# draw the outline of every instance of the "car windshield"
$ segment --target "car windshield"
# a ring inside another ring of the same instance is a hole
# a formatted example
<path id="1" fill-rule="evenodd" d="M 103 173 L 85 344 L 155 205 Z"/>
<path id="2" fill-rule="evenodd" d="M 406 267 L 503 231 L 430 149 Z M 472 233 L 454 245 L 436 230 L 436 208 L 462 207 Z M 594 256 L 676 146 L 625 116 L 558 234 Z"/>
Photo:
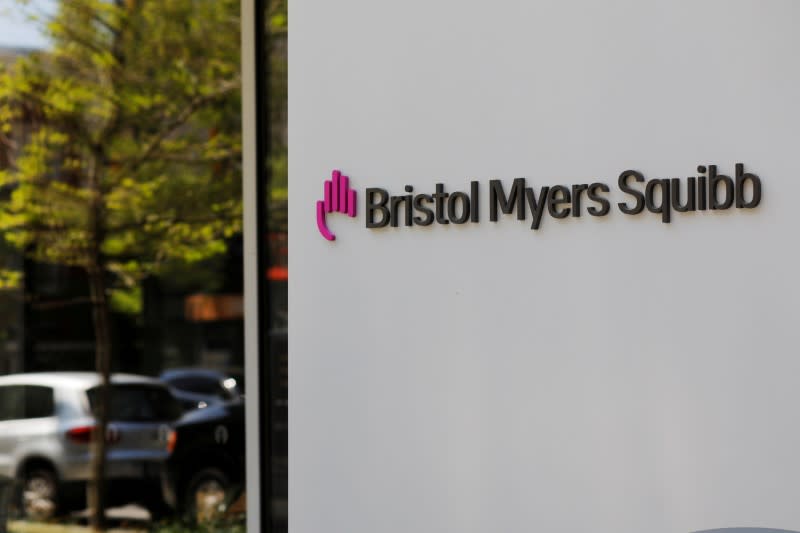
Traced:
<path id="1" fill-rule="evenodd" d="M 131 385 L 112 385 L 109 419 L 113 421 L 128 422 L 170 421 L 175 420 L 181 416 L 182 412 L 180 405 L 168 390 L 160 386 L 141 384 L 133 384 Z M 99 386 L 87 391 L 87 394 L 92 412 L 95 412 L 96 406 L 99 401 Z"/>

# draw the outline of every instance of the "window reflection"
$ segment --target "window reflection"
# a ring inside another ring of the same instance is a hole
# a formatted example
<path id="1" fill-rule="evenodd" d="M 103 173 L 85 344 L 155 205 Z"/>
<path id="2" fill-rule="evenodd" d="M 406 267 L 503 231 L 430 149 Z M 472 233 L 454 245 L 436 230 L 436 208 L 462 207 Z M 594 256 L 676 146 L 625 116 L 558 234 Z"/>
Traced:
<path id="1" fill-rule="evenodd" d="M 33 0 L 4 6 L 12 16 L 0 17 L 0 493 L 12 520 L 53 520 L 111 526 L 124 523 L 167 528 L 179 522 L 216 524 L 223 530 L 244 529 L 244 373 L 241 188 L 240 6 L 238 0 L 172 0 L 168 3 L 139 0 Z M 11 23 L 21 27 L 26 21 L 40 38 L 10 43 Z M 85 509 L 115 508 L 110 519 Z M 111 374 L 108 388 L 103 383 L 101 369 Z"/>
<path id="2" fill-rule="evenodd" d="M 266 0 L 259 3 L 262 14 L 261 44 L 262 56 L 259 72 L 261 92 L 259 96 L 261 107 L 260 119 L 264 124 L 261 129 L 260 152 L 262 171 L 260 175 L 265 181 L 262 216 L 267 219 L 260 222 L 264 232 L 260 245 L 266 252 L 266 282 L 267 332 L 260 360 L 269 362 L 264 377 L 267 394 L 261 399 L 262 423 L 269 427 L 268 440 L 262 447 L 269 450 L 270 456 L 262 474 L 269 476 L 268 483 L 271 493 L 262 498 L 262 508 L 270 510 L 262 519 L 267 521 L 273 531 L 280 532 L 288 531 L 288 351 L 287 337 L 288 315 L 288 226 L 287 222 L 288 178 L 287 133 L 287 4 L 285 0 Z"/>

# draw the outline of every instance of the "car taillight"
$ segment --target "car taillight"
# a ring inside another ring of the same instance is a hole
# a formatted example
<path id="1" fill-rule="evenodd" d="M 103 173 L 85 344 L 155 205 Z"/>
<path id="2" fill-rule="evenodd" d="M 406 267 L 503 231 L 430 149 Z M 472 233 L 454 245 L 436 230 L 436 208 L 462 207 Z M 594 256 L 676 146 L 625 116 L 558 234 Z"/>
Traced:
<path id="1" fill-rule="evenodd" d="M 171 454 L 175 449 L 177 442 L 177 432 L 174 430 L 170 430 L 167 439 L 167 451 Z"/>
<path id="2" fill-rule="evenodd" d="M 81 426 L 67 430 L 66 435 L 67 439 L 76 444 L 89 444 L 92 440 L 95 427 L 93 426 Z M 118 443 L 121 439 L 120 431 L 118 429 L 109 427 L 106 432 L 106 442 L 109 444 L 113 444 Z"/>
<path id="3" fill-rule="evenodd" d="M 74 443 L 79 444 L 89 444 L 91 441 L 94 428 L 93 426 L 83 426 L 79 427 L 73 428 L 66 432 L 67 439 Z"/>

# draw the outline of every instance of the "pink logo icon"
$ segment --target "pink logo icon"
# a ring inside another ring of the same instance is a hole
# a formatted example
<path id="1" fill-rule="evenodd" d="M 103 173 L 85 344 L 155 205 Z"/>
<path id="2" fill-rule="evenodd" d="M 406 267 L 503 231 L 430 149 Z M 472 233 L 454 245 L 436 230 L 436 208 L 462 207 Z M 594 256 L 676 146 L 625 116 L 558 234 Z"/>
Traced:
<path id="1" fill-rule="evenodd" d="M 345 213 L 350 217 L 356 217 L 356 191 L 350 189 L 348 176 L 343 176 L 339 170 L 332 171 L 332 179 L 324 181 L 324 201 L 317 201 L 316 209 L 318 229 L 324 238 L 330 241 L 335 240 L 335 236 L 327 227 L 325 218 L 327 213 L 336 212 Z"/>

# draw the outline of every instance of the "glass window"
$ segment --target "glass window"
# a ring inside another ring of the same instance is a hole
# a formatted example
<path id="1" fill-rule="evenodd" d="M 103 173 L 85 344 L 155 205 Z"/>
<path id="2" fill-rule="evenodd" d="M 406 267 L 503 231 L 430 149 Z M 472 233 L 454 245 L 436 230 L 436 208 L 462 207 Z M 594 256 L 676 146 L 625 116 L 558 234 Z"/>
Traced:
<path id="1" fill-rule="evenodd" d="M 54 393 L 52 388 L 43 386 L 24 386 L 23 398 L 25 418 L 39 418 L 54 416 Z"/>
<path id="2" fill-rule="evenodd" d="M 262 338 L 260 359 L 262 366 L 259 386 L 261 403 L 261 423 L 266 429 L 261 448 L 268 451 L 268 456 L 262 457 L 262 475 L 267 477 L 262 483 L 266 490 L 261 494 L 262 508 L 270 511 L 262 514 L 262 522 L 269 525 L 273 532 L 285 532 L 288 528 L 288 291 L 288 207 L 287 106 L 287 69 L 288 33 L 287 2 L 283 0 L 265 0 L 260 3 L 261 14 L 260 35 L 261 61 L 258 66 L 260 79 L 259 108 L 260 129 L 259 150 L 259 174 L 262 205 L 260 211 L 260 257 L 266 276 L 261 281 L 262 289 L 260 314 L 266 317 L 265 334 Z"/>
<path id="3" fill-rule="evenodd" d="M 54 401 L 52 388 L 40 386 L 17 385 L 0 386 L 0 419 L 5 421 L 49 417 L 54 415 Z"/>
<path id="4" fill-rule="evenodd" d="M 169 384 L 174 387 L 181 390 L 206 394 L 220 394 L 221 388 L 219 381 L 212 378 L 195 376 L 193 377 L 189 377 L 175 378 L 168 381 Z"/>
<path id="5" fill-rule="evenodd" d="M 83 391 L 96 385 L 98 372 L 156 378 L 169 368 L 198 368 L 220 376 L 180 385 L 207 393 L 206 398 L 189 394 L 180 401 L 197 411 L 178 424 L 180 405 L 165 385 L 114 385 L 108 409 L 113 420 L 147 428 L 138 439 L 130 428 L 104 427 L 85 412 L 87 400 L 95 409 L 102 398 L 97 387 L 75 397 L 59 394 L 58 410 L 50 387 L 0 386 L 0 421 L 57 416 L 50 435 L 36 435 L 39 443 L 68 441 L 74 447 L 88 446 L 92 435 L 106 434 L 108 451 L 131 445 L 109 460 L 96 481 L 90 461 L 96 450 L 89 446 L 78 481 L 109 490 L 91 491 L 96 502 L 63 497 L 57 484 L 60 446 L 41 446 L 55 451 L 49 456 L 17 453 L 8 435 L 0 435 L 0 465 L 12 465 L 0 473 L 0 503 L 4 472 L 21 484 L 46 488 L 35 506 L 20 511 L 27 519 L 52 521 L 87 509 L 94 526 L 105 520 L 99 509 L 117 506 L 134 510 L 119 520 L 157 527 L 151 516 L 176 527 L 184 515 L 202 519 L 224 530 L 242 530 L 247 509 L 242 498 L 246 469 L 242 461 L 224 461 L 222 453 L 190 454 L 175 444 L 210 431 L 210 442 L 244 443 L 243 423 L 227 423 L 226 406 L 239 397 L 223 380 L 244 367 L 244 350 L 240 0 L 29 0 L 4 3 L 0 20 L 0 375 L 36 373 L 57 389 Z M 120 472 L 138 476 L 136 490 L 120 486 Z M 29 460 L 35 460 L 37 479 L 25 478 Z M 169 471 L 172 482 L 162 487 L 161 469 Z M 244 456 L 237 447 L 230 456 Z"/>
<path id="6" fill-rule="evenodd" d="M 176 399 L 165 388 L 140 385 L 116 385 L 111 387 L 109 414 L 109 419 L 114 421 L 131 422 L 171 421 L 181 417 L 182 410 Z M 94 388 L 86 392 L 91 408 L 94 412 L 100 399 L 99 388 Z"/>
<path id="7" fill-rule="evenodd" d="M 0 387 L 0 420 L 4 421 L 20 419 L 24 418 L 24 402 L 23 387 L 19 385 L 8 386 Z"/>

